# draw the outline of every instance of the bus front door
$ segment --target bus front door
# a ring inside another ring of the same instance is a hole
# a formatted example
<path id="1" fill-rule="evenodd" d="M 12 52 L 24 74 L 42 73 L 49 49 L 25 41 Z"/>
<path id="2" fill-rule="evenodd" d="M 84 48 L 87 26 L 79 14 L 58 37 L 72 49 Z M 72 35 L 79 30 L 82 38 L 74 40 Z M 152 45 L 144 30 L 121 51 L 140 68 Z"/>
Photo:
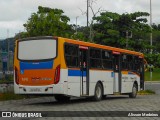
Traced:
<path id="1" fill-rule="evenodd" d="M 80 73 L 81 71 L 80 78 L 80 92 L 81 96 L 89 95 L 89 73 L 88 60 L 88 56 L 87 58 L 88 54 L 88 48 L 83 47 L 79 49 L 80 52 L 79 56 L 80 54 Z"/>
<path id="2" fill-rule="evenodd" d="M 140 60 L 139 64 L 140 70 L 139 68 L 140 76 L 140 89 L 143 90 L 144 90 L 144 62 L 142 58 L 140 58 L 139 62 Z"/>
<path id="3" fill-rule="evenodd" d="M 120 94 L 121 90 L 121 72 L 120 59 L 120 53 L 116 52 L 116 54 L 113 53 L 113 58 L 114 72 L 114 80 L 113 84 L 114 82 L 113 87 L 113 92 L 115 93 L 119 92 Z"/>

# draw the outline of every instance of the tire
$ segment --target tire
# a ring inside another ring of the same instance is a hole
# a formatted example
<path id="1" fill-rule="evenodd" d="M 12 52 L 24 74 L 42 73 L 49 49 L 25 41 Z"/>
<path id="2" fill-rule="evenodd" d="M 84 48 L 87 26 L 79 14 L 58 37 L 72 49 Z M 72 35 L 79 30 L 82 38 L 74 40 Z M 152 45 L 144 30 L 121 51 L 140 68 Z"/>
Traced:
<path id="1" fill-rule="evenodd" d="M 70 101 L 70 97 L 68 96 L 60 95 L 56 95 L 54 96 L 56 100 L 56 101 L 61 102 L 69 102 Z"/>
<path id="2" fill-rule="evenodd" d="M 133 84 L 132 91 L 133 92 L 129 93 L 129 97 L 132 98 L 136 98 L 138 89 L 137 90 L 137 85 L 135 84 Z"/>
<path id="3" fill-rule="evenodd" d="M 97 83 L 95 89 L 95 91 L 93 99 L 96 101 L 100 101 L 102 99 L 103 93 L 102 85 L 99 83 Z"/>

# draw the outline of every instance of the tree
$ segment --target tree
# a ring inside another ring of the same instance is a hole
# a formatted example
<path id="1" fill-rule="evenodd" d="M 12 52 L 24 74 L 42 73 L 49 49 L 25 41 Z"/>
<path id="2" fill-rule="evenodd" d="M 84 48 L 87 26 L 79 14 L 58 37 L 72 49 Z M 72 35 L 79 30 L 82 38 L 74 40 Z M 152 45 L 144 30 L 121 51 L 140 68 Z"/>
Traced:
<path id="1" fill-rule="evenodd" d="M 29 36 L 28 32 L 19 32 L 21 33 L 17 33 L 14 37 L 14 39 L 19 39 L 29 37 Z"/>
<path id="2" fill-rule="evenodd" d="M 125 13 L 121 15 L 117 13 L 114 13 L 106 11 L 107 12 L 102 12 L 99 17 L 94 17 L 94 20 L 96 20 L 96 22 L 93 27 L 96 32 L 96 37 L 95 35 L 94 41 L 96 41 L 98 43 L 114 46 L 124 48 L 126 47 L 126 42 L 125 44 L 126 38 L 126 36 L 122 35 L 127 31 L 132 31 L 132 34 L 141 33 L 143 33 L 150 32 L 150 28 L 146 22 L 147 22 L 147 18 L 145 17 L 149 16 L 149 14 L 145 12 L 140 12 L 130 13 Z M 129 45 L 130 45 L 128 49 L 134 49 L 134 46 L 138 46 L 135 44 L 139 43 L 138 44 L 140 43 L 136 41 L 135 40 L 134 36 L 133 38 L 129 40 Z M 138 39 L 140 39 L 138 35 L 137 38 Z"/>
<path id="3" fill-rule="evenodd" d="M 24 24 L 24 28 L 25 27 L 27 31 L 29 36 L 45 36 L 49 35 L 54 36 L 59 36 L 68 37 L 72 34 L 72 30 L 73 31 L 71 27 L 68 23 L 70 20 L 66 15 L 63 15 L 63 10 L 59 9 L 54 9 L 46 7 L 39 6 L 38 8 L 38 12 L 37 13 L 33 13 L 29 19 L 28 20 L 26 24 Z"/>

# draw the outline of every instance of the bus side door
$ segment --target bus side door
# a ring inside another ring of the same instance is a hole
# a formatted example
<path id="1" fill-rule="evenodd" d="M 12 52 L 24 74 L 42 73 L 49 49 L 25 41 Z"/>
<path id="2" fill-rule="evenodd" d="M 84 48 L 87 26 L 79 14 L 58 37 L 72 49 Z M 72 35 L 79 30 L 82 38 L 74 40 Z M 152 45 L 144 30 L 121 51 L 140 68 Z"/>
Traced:
<path id="1" fill-rule="evenodd" d="M 88 59 L 89 61 L 88 56 L 88 47 L 81 46 L 79 47 L 80 49 L 79 48 L 80 55 L 79 53 L 80 57 L 80 73 L 81 71 L 80 78 L 80 87 L 81 91 L 80 89 L 81 93 L 81 96 L 85 95 L 89 95 L 89 74 Z"/>
<path id="2" fill-rule="evenodd" d="M 118 52 L 114 52 L 112 53 L 113 55 L 113 60 L 114 74 L 114 79 L 113 92 L 121 92 L 121 72 L 120 57 L 120 53 Z"/>

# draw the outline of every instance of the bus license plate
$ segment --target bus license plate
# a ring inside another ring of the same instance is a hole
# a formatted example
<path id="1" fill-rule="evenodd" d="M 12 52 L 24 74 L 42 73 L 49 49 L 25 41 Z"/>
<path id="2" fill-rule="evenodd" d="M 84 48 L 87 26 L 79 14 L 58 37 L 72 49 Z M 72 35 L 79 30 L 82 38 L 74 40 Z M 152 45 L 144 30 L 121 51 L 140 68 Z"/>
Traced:
<path id="1" fill-rule="evenodd" d="M 30 92 L 41 92 L 41 88 L 30 88 Z"/>

